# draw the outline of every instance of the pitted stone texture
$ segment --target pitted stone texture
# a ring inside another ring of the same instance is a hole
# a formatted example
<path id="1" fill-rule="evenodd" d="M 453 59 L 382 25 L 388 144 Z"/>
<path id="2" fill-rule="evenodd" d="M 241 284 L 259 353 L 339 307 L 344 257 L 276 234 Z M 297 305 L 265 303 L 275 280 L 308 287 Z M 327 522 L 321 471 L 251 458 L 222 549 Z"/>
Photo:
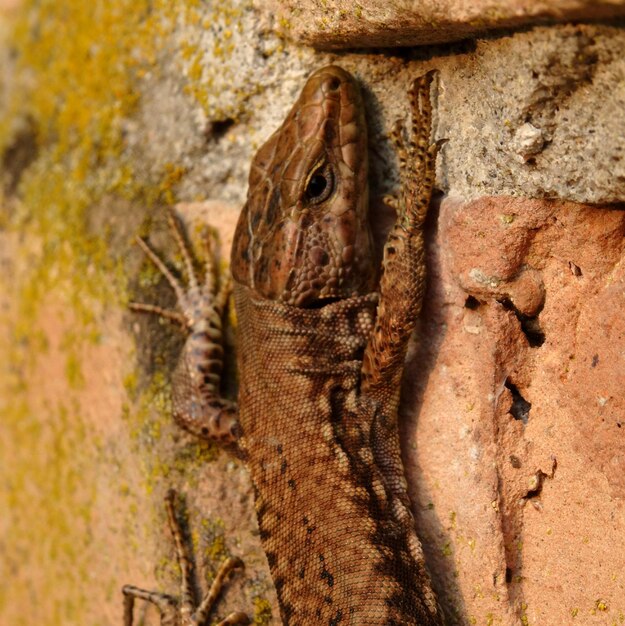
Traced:
<path id="1" fill-rule="evenodd" d="M 250 161 L 258 147 L 275 131 L 289 111 L 307 74 L 332 61 L 357 76 L 365 90 L 374 182 L 387 180 L 395 156 L 387 136 L 396 118 L 406 116 L 405 93 L 413 78 L 434 67 L 440 71 L 436 94 L 437 139 L 445 139 L 439 160 L 438 185 L 447 193 L 470 198 L 488 195 L 547 197 L 591 203 L 625 202 L 625 146 L 622 140 L 625 117 L 625 29 L 595 24 L 540 27 L 510 35 L 464 43 L 426 61 L 380 55 L 342 54 L 339 58 L 291 47 L 281 65 L 272 54 L 267 60 L 258 53 L 251 68 L 230 89 L 238 93 L 256 93 L 249 103 L 249 113 L 229 128 L 221 140 L 213 136 L 206 145 L 206 116 L 191 99 L 185 99 L 178 69 L 165 65 L 169 80 L 146 87 L 136 124 L 129 126 L 128 142 L 151 171 L 160 172 L 166 163 L 179 163 L 186 173 L 176 190 L 181 200 L 218 197 L 243 206 Z M 249 41 L 257 41 L 261 34 L 254 31 Z M 223 118 L 210 118 L 209 125 Z"/>
<path id="2" fill-rule="evenodd" d="M 539 23 L 563 21 L 596 20 L 625 15 L 625 3 L 621 0 L 605 0 L 597 2 L 590 0 L 480 0 L 469 2 L 458 0 L 407 2 L 403 0 L 364 0 L 355 3 L 350 0 L 330 0 L 322 2 L 315 0 L 273 0 L 264 3 L 256 0 L 257 8 L 267 16 L 275 17 L 275 26 L 280 33 L 296 41 L 321 49 L 337 49 L 385 46 L 389 47 L 423 45 L 455 41 L 484 34 L 491 30 L 527 26 Z"/>
<path id="3" fill-rule="evenodd" d="M 550 27 L 540 27 L 495 39 L 481 40 L 456 48 L 456 52 L 426 60 L 406 60 L 378 55 L 345 55 L 334 61 L 356 75 L 364 86 L 369 128 L 374 189 L 372 196 L 391 191 L 392 165 L 397 161 L 387 136 L 395 119 L 406 117 L 403 95 L 411 80 L 433 67 L 439 70 L 438 83 L 432 91 L 435 98 L 435 139 L 443 142 L 438 161 L 437 186 L 447 194 L 471 200 L 487 195 L 561 199 L 594 204 L 625 202 L 625 144 L 622 139 L 625 120 L 625 29 L 602 25 L 566 25 Z"/>
<path id="4" fill-rule="evenodd" d="M 618 28 L 590 25 L 547 27 L 492 40 L 479 40 L 472 52 L 448 57 L 435 64 L 441 69 L 438 108 L 439 125 L 437 137 L 446 139 L 440 173 L 449 193 L 473 199 L 485 195 L 505 195 L 556 198 L 590 203 L 623 202 L 625 198 L 625 147 L 622 140 L 625 116 L 625 31 Z"/>
<path id="5" fill-rule="evenodd" d="M 412 401 L 420 402 L 418 423 L 407 426 L 408 474 L 420 512 L 419 527 L 429 531 L 422 536 L 444 595 L 442 601 L 452 615 L 450 623 L 485 623 L 491 614 L 494 623 L 513 626 L 525 616 L 528 623 L 549 626 L 571 623 L 574 615 L 584 624 L 612 624 L 625 612 L 625 553 L 619 549 L 625 529 L 625 315 L 625 211 L 614 208 L 500 197 L 468 202 L 450 199 L 443 201 L 430 256 L 431 287 L 413 370 L 406 378 L 418 381 Z"/>

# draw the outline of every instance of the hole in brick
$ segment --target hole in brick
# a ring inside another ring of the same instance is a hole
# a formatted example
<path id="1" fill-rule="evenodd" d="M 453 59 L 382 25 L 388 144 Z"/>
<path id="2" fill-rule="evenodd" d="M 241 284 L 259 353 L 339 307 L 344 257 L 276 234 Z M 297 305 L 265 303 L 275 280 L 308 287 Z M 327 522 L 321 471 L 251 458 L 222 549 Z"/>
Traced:
<path id="1" fill-rule="evenodd" d="M 580 267 L 571 261 L 568 262 L 569 268 L 570 270 L 573 275 L 577 277 L 581 277 L 582 275 L 582 271 Z"/>
<path id="2" fill-rule="evenodd" d="M 526 336 L 531 347 L 538 347 L 542 346 L 546 339 L 544 331 L 541 328 L 537 317 L 532 318 L 524 316 L 519 316 L 522 331 Z"/>
<path id="3" fill-rule="evenodd" d="M 538 497 L 541 493 L 543 488 L 544 480 L 548 475 L 543 472 L 539 470 L 530 480 L 529 488 L 524 498 L 528 500 Z"/>
<path id="4" fill-rule="evenodd" d="M 505 576 L 506 583 L 509 584 L 512 582 L 512 570 L 510 567 L 506 567 Z"/>
<path id="5" fill-rule="evenodd" d="M 520 323 L 521 329 L 528 341 L 530 347 L 538 347 L 542 346 L 546 338 L 545 334 L 540 325 L 538 318 L 538 314 L 532 317 L 525 315 L 519 311 L 509 299 L 505 298 L 506 299 L 498 300 L 506 310 L 513 311 Z"/>
<path id="6" fill-rule="evenodd" d="M 470 295 L 466 298 L 465 302 L 464 307 L 469 309 L 471 310 L 475 310 L 479 307 L 481 303 L 474 296 Z"/>
<path id="7" fill-rule="evenodd" d="M 524 399 L 516 386 L 507 379 L 504 386 L 511 391 L 512 397 L 512 404 L 509 410 L 509 412 L 515 420 L 523 421 L 523 424 L 527 424 L 529 419 L 529 414 L 531 407 L 531 403 Z"/>

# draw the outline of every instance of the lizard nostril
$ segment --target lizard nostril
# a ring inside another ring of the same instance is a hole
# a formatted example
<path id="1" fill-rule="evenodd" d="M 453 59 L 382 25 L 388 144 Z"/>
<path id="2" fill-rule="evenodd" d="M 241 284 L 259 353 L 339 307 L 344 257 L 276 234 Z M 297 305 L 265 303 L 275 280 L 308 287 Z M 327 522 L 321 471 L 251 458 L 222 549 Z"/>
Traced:
<path id="1" fill-rule="evenodd" d="M 329 90 L 334 91 L 338 90 L 340 86 L 341 82 L 339 78 L 335 77 L 333 77 L 328 80 L 327 85 L 329 89 Z"/>

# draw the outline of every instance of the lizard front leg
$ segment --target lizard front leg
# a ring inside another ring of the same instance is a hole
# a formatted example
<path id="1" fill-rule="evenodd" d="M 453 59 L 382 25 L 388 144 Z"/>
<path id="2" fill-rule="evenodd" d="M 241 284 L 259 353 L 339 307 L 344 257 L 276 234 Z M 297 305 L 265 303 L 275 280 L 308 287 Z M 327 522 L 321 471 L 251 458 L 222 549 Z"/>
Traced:
<path id="1" fill-rule="evenodd" d="M 236 404 L 220 396 L 221 373 L 223 368 L 222 319 L 230 291 L 230 281 L 225 281 L 219 286 L 214 274 L 213 261 L 213 252 L 207 238 L 205 278 L 201 282 L 195 272 L 190 253 L 173 213 L 169 212 L 168 219 L 171 230 L 182 255 L 188 279 L 188 286 L 184 288 L 159 257 L 143 239 L 137 237 L 137 243 L 165 277 L 176 293 L 179 311 L 166 310 L 154 305 L 133 302 L 128 305 L 133 311 L 153 313 L 176 322 L 189 333 L 172 378 L 172 403 L 174 419 L 182 428 L 202 438 L 228 444 L 236 441 L 238 427 Z"/>
<path id="2" fill-rule="evenodd" d="M 172 405 L 174 418 L 180 426 L 199 437 L 227 444 L 236 443 L 238 427 L 236 404 L 220 396 L 221 373 L 223 368 L 222 319 L 230 291 L 230 282 L 225 280 L 220 286 L 214 274 L 212 249 L 207 238 L 205 277 L 201 282 L 195 272 L 191 255 L 173 213 L 169 211 L 168 222 L 182 256 L 189 284 L 184 288 L 159 257 L 143 239 L 137 237 L 137 243 L 165 277 L 176 293 L 179 310 L 172 311 L 150 304 L 132 302 L 128 305 L 133 311 L 152 313 L 176 322 L 189 333 L 172 378 Z M 205 622 L 227 577 L 233 569 L 242 567 L 242 560 L 230 557 L 221 566 L 211 588 L 198 605 L 195 601 L 191 584 L 192 562 L 174 511 L 175 493 L 171 489 L 166 498 L 167 514 L 181 572 L 181 597 L 180 601 L 167 594 L 145 590 L 129 585 L 123 586 L 124 602 L 124 626 L 132 626 L 134 601 L 139 598 L 154 604 L 161 612 L 161 626 L 197 626 Z M 219 622 L 219 626 L 248 624 L 249 620 L 244 613 L 233 613 Z"/>
<path id="3" fill-rule="evenodd" d="M 397 218 L 385 244 L 379 291 L 380 295 L 374 331 L 365 353 L 363 364 L 363 393 L 381 399 L 387 407 L 396 405 L 396 401 L 389 404 L 388 391 L 398 394 L 408 342 L 421 309 L 425 288 L 425 250 L 423 229 L 433 190 L 437 145 L 430 142 L 432 108 L 429 95 L 433 71 L 415 80 L 409 92 L 412 119 L 407 143 L 403 125 L 397 121 L 390 136 L 396 147 L 400 165 L 401 189 L 399 198 L 387 197 L 386 202 L 396 210 Z"/>
<path id="4" fill-rule="evenodd" d="M 408 495 L 400 448 L 397 414 L 402 376 L 408 343 L 422 306 L 426 275 L 425 260 L 424 225 L 431 199 L 435 176 L 436 144 L 430 144 L 432 108 L 430 98 L 430 88 L 433 76 L 432 72 L 416 79 L 409 92 L 412 120 L 406 137 L 403 125 L 396 123 L 391 136 L 396 147 L 400 166 L 401 190 L 398 198 L 387 198 L 387 203 L 396 209 L 396 222 L 387 239 L 384 250 L 379 300 L 374 329 L 365 351 L 363 360 L 361 398 L 363 409 L 370 415 L 372 448 L 377 466 L 381 473 L 392 509 L 393 516 L 402 530 L 407 545 L 418 568 L 425 602 L 431 614 L 432 623 L 438 623 L 438 609 L 426 569 L 421 545 L 416 533 Z"/>
<path id="5" fill-rule="evenodd" d="M 169 490 L 165 502 L 170 530 L 175 543 L 177 558 L 181 573 L 181 587 L 180 600 L 164 593 L 144 590 L 130 585 L 125 585 L 122 590 L 124 595 L 124 626 L 133 626 L 133 617 L 134 601 L 138 598 L 154 604 L 159 610 L 161 617 L 161 626 L 200 626 L 206 622 L 227 578 L 234 569 L 243 567 L 242 561 L 232 556 L 223 562 L 209 590 L 198 604 L 195 600 L 192 585 L 193 566 L 191 557 L 182 533 L 181 527 L 175 513 L 175 491 Z M 251 623 L 248 616 L 241 612 L 233 612 L 216 626 L 226 626 Z"/>

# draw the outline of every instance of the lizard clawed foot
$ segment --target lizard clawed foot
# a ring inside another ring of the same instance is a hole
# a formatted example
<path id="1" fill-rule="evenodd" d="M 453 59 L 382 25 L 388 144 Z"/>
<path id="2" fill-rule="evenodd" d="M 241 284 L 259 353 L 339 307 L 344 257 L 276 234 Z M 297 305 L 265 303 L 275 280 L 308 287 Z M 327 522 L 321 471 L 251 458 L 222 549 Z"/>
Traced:
<path id="1" fill-rule="evenodd" d="M 409 91 L 411 122 L 407 130 L 401 121 L 396 121 L 390 134 L 390 138 L 395 147 L 398 159 L 402 188 L 401 198 L 386 196 L 383 201 L 402 218 L 403 225 L 408 228 L 419 227 L 425 219 L 432 193 L 435 175 L 435 162 L 439 143 L 430 144 L 432 108 L 430 96 L 430 86 L 437 71 L 433 70 L 415 79 Z"/>
<path id="2" fill-rule="evenodd" d="M 171 286 L 176 294 L 178 305 L 181 311 L 173 311 L 150 304 L 134 302 L 129 302 L 129 308 L 134 311 L 152 313 L 176 322 L 186 329 L 193 329 L 199 321 L 209 319 L 213 322 L 214 318 L 218 318 L 217 327 L 221 330 L 221 319 L 231 291 L 231 285 L 228 279 L 222 281 L 220 286 L 215 278 L 214 263 L 214 252 L 209 238 L 206 238 L 206 248 L 205 275 L 204 282 L 200 281 L 194 269 L 191 254 L 173 212 L 169 210 L 168 215 L 168 222 L 173 235 L 182 256 L 188 281 L 188 287 L 184 288 L 153 249 L 140 237 L 136 237 L 136 242 L 163 275 Z"/>
<path id="3" fill-rule="evenodd" d="M 122 589 L 124 596 L 124 626 L 132 626 L 134 602 L 137 597 L 155 605 L 160 610 L 162 626 L 200 626 L 206 622 L 222 589 L 227 578 L 232 571 L 243 567 L 243 562 L 238 557 L 231 557 L 222 563 L 209 591 L 205 593 L 200 603 L 196 603 L 191 583 L 193 568 L 192 561 L 178 520 L 175 514 L 174 505 L 176 494 L 174 490 L 169 490 L 165 500 L 169 524 L 176 548 L 177 559 L 181 570 L 181 600 L 167 594 L 145 590 L 126 584 Z M 251 623 L 248 616 L 241 612 L 233 612 L 217 624 L 223 626 Z"/>
<path id="4" fill-rule="evenodd" d="M 168 216 L 169 225 L 182 257 L 188 284 L 185 288 L 150 246 L 141 238 L 137 237 L 137 243 L 170 284 L 176 294 L 179 310 L 169 310 L 150 304 L 131 302 L 128 307 L 134 311 L 152 313 L 176 322 L 189 333 L 172 380 L 172 394 L 173 416 L 180 426 L 201 438 L 226 444 L 233 444 L 237 440 L 238 426 L 236 404 L 220 396 L 220 388 L 224 354 L 222 320 L 231 290 L 230 279 L 218 281 L 214 269 L 213 247 L 207 237 L 206 246 L 205 276 L 201 282 L 194 269 L 192 257 L 181 230 L 171 210 Z"/>

